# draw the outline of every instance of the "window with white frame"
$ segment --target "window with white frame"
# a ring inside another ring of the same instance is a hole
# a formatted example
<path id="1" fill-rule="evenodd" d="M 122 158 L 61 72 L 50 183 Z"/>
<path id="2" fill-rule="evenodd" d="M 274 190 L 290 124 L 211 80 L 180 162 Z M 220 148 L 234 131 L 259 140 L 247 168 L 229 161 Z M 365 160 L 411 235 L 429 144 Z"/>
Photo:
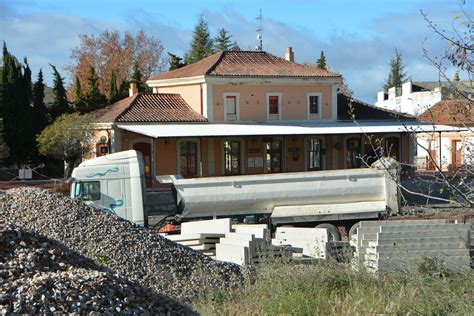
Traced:
<path id="1" fill-rule="evenodd" d="M 307 170 L 311 171 L 318 170 L 322 170 L 322 140 L 318 138 L 309 138 L 305 141 L 307 141 L 306 147 L 307 153 L 306 162 L 307 160 Z"/>
<path id="2" fill-rule="evenodd" d="M 322 94 L 320 93 L 309 93 L 307 94 L 308 114 L 308 119 L 320 119 L 322 114 L 321 112 Z"/>
<path id="3" fill-rule="evenodd" d="M 238 120 L 239 118 L 239 94 L 237 93 L 224 93 L 224 104 L 225 120 L 233 121 L 234 120 Z"/>
<path id="4" fill-rule="evenodd" d="M 226 140 L 223 142 L 224 150 L 224 167 L 225 175 L 235 175 L 240 174 L 241 168 L 241 153 L 240 142 L 236 140 Z"/>
<path id="5" fill-rule="evenodd" d="M 281 94 L 279 93 L 268 93 L 267 96 L 267 116 L 269 120 L 280 120 L 281 118 Z"/>

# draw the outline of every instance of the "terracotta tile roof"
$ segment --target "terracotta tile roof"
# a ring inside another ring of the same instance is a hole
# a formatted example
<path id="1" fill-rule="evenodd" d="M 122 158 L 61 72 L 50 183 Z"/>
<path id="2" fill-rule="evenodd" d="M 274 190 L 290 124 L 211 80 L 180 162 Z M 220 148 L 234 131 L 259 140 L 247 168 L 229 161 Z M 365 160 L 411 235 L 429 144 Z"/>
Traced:
<path id="1" fill-rule="evenodd" d="M 416 119 L 413 116 L 377 107 L 374 106 L 353 98 L 344 94 L 339 93 L 337 98 L 338 106 L 338 121 L 353 121 L 354 119 L 358 121 L 399 120 L 412 120 Z M 350 106 L 352 106 L 352 112 L 350 107 Z M 351 116 L 354 115 L 354 118 Z"/>
<path id="2" fill-rule="evenodd" d="M 114 122 L 117 117 L 125 110 L 127 109 L 139 94 L 134 95 L 123 99 L 113 104 L 101 109 L 94 111 L 93 114 L 96 118 L 96 122 L 101 123 L 110 123 Z"/>
<path id="3" fill-rule="evenodd" d="M 462 100 L 458 99 L 456 100 L 447 100 L 438 102 L 429 109 L 418 116 L 417 120 L 424 122 L 431 122 L 439 124 L 447 125 L 460 126 L 474 126 L 474 101 L 465 99 Z"/>
<path id="4" fill-rule="evenodd" d="M 340 74 L 334 73 L 309 66 L 302 65 L 289 61 L 266 52 L 254 51 L 223 51 L 210 56 L 190 65 L 150 78 L 150 80 L 157 80 L 188 77 L 207 75 L 209 76 L 262 77 L 340 77 Z"/>
<path id="5" fill-rule="evenodd" d="M 207 122 L 207 118 L 194 111 L 184 100 L 179 94 L 168 94 L 140 93 L 131 97 L 121 100 L 116 103 L 95 112 L 98 122 L 188 122 Z"/>

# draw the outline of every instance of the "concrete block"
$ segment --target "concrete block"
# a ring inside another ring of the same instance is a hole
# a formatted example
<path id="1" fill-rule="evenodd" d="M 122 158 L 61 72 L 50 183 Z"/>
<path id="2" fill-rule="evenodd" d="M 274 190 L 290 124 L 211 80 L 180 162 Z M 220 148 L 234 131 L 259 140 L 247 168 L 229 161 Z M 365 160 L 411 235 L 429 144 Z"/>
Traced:
<path id="1" fill-rule="evenodd" d="M 237 264 L 242 265 L 250 263 L 249 251 L 247 247 L 240 246 L 238 245 L 224 244 L 218 243 L 220 244 L 216 244 L 216 250 L 215 254 L 216 260 L 236 263 Z"/>
<path id="2" fill-rule="evenodd" d="M 369 249 L 374 249 L 376 252 L 381 253 L 388 251 L 401 251 L 405 250 L 409 251 L 426 250 L 432 250 L 455 249 L 466 249 L 465 243 L 461 242 L 434 243 L 423 243 L 401 244 L 379 245 L 375 242 L 370 243 L 371 248 Z"/>
<path id="3" fill-rule="evenodd" d="M 400 238 L 394 239 L 376 240 L 376 245 L 380 246 L 395 245 L 406 245 L 438 243 L 466 243 L 466 239 L 458 236 L 452 237 L 429 237 L 407 238 Z M 368 247 L 368 242 L 373 242 L 371 241 L 363 241 Z"/>
<path id="4" fill-rule="evenodd" d="M 437 249 L 429 250 L 411 250 L 393 251 L 389 251 L 379 252 L 372 248 L 368 248 L 365 256 L 378 259 L 400 259 L 416 257 L 421 258 L 425 257 L 428 258 L 442 258 L 454 256 L 469 256 L 469 250 L 465 249 L 449 249 L 435 250 Z"/>
<path id="5" fill-rule="evenodd" d="M 459 237 L 464 238 L 466 242 L 469 240 L 469 230 L 465 229 L 461 229 L 457 230 L 433 231 L 427 231 L 405 232 L 387 232 L 389 233 L 382 232 L 377 234 L 377 240 L 389 239 L 410 238 L 415 238 L 438 237 Z"/>
<path id="6" fill-rule="evenodd" d="M 413 258 L 397 259 L 380 259 L 369 264 L 368 265 L 375 269 L 380 270 L 389 270 L 410 269 L 414 268 L 419 263 L 423 262 L 421 258 L 417 257 L 411 257 Z M 470 258 L 467 256 L 454 256 L 448 257 L 437 258 L 445 268 L 451 271 L 458 272 L 463 272 L 470 271 Z"/>
<path id="7" fill-rule="evenodd" d="M 231 218 L 224 218 L 222 219 L 210 220 L 200 221 L 196 221 L 186 222 L 181 224 L 181 234 L 186 235 L 186 234 L 205 233 L 218 233 L 223 234 L 231 232 Z"/>
<path id="8" fill-rule="evenodd" d="M 212 233 L 214 234 L 205 233 L 207 234 L 195 233 L 191 233 L 193 234 L 189 234 L 169 235 L 164 235 L 163 237 L 176 242 L 187 241 L 201 241 L 203 242 L 209 239 L 218 239 L 225 236 L 225 234 L 218 234 Z"/>
<path id="9" fill-rule="evenodd" d="M 383 225 L 386 226 L 390 226 L 411 225 L 417 225 L 421 224 L 426 225 L 436 225 L 442 223 L 446 223 L 446 220 L 438 219 L 434 220 L 403 220 L 381 221 L 361 221 L 360 223 L 360 227 L 379 227 Z"/>
<path id="10" fill-rule="evenodd" d="M 245 233 L 252 234 L 257 238 L 266 239 L 264 240 L 269 240 L 270 234 L 267 225 L 261 224 L 250 225 L 244 224 L 245 225 L 238 224 L 240 225 L 232 225 L 232 228 L 234 232 L 239 233 Z"/>
<path id="11" fill-rule="evenodd" d="M 468 230 L 470 225 L 464 224 L 434 224 L 432 225 L 414 225 L 392 226 L 381 226 L 379 229 L 380 232 L 395 232 L 399 231 L 399 232 L 422 231 L 434 231 L 457 230 Z"/>

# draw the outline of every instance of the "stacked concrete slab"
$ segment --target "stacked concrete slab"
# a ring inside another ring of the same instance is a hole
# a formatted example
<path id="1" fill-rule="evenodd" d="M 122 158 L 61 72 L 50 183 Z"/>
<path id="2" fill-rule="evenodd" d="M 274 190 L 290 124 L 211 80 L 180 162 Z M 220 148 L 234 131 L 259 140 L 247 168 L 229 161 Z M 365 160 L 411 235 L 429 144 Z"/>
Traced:
<path id="1" fill-rule="evenodd" d="M 165 235 L 163 236 L 177 243 L 191 248 L 196 251 L 216 259 L 216 246 L 221 238 L 231 231 L 231 221 L 228 219 L 222 219 L 199 221 L 186 222 L 181 224 L 181 234 L 177 235 Z"/>
<path id="2" fill-rule="evenodd" d="M 272 241 L 272 245 L 282 246 L 287 245 L 294 247 L 301 248 L 303 256 L 320 259 L 327 259 L 327 248 L 328 236 L 327 229 L 323 228 L 278 227 L 275 234 L 275 238 Z"/>
<path id="3" fill-rule="evenodd" d="M 385 270 L 403 270 L 412 268 L 426 259 L 440 264 L 448 270 L 459 272 L 470 269 L 470 258 L 469 254 L 470 240 L 470 226 L 466 224 L 460 224 L 448 223 L 443 220 L 411 220 L 407 221 L 379 221 L 361 222 L 356 234 L 351 241 L 356 250 L 353 263 L 358 267 L 362 265 L 372 271 Z"/>

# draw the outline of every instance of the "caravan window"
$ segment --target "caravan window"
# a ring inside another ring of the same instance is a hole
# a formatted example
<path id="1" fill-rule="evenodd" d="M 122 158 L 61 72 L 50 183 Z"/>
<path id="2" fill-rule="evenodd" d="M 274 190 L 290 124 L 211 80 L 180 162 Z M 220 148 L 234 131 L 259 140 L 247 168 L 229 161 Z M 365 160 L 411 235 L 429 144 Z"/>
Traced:
<path id="1" fill-rule="evenodd" d="M 100 186 L 100 182 L 98 181 L 89 181 L 87 182 L 81 182 L 76 184 L 76 185 L 80 185 L 80 189 L 79 193 L 78 198 L 83 201 L 93 201 L 100 200 L 101 196 Z"/>

